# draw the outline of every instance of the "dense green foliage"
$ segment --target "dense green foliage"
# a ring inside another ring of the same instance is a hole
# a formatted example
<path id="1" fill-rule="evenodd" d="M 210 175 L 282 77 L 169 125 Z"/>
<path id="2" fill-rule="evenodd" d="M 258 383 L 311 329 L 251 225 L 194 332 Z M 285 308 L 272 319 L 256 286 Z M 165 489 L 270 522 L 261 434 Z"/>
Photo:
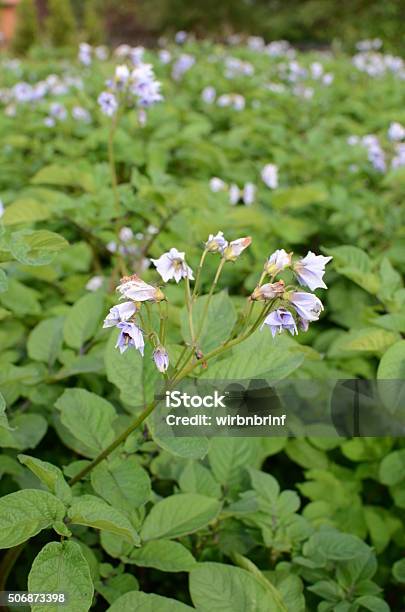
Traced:
<path id="1" fill-rule="evenodd" d="M 66 47 L 73 43 L 77 35 L 77 27 L 70 0 L 49 0 L 48 5 L 49 16 L 48 16 L 46 25 L 47 27 L 47 33 L 52 44 L 57 47 Z"/>
<path id="2" fill-rule="evenodd" d="M 22 0 L 18 6 L 17 15 L 17 26 L 13 42 L 13 50 L 18 54 L 23 54 L 27 51 L 38 41 L 39 27 L 36 6 L 34 0 Z"/>
<path id="3" fill-rule="evenodd" d="M 0 78 L 0 197 L 6 206 L 0 221 L 0 442 L 0 549 L 10 549 L 8 587 L 32 592 L 65 592 L 70 596 L 64 612 L 85 612 L 90 608 L 117 611 L 326 612 L 400 611 L 404 605 L 404 443 L 401 438 L 158 438 L 150 420 L 82 479 L 74 478 L 129 425 L 155 391 L 156 370 L 150 356 L 129 350 L 120 356 L 114 347 L 117 333 L 102 328 L 102 320 L 116 300 L 117 259 L 110 242 L 117 242 L 115 192 L 107 154 L 111 120 L 101 114 L 96 100 L 114 70 L 114 60 L 98 61 L 93 55 L 90 67 L 64 60 L 3 62 Z M 266 257 L 278 247 L 304 255 L 309 249 L 335 257 L 325 278 L 329 289 L 317 292 L 326 305 L 320 321 L 297 338 L 257 331 L 248 342 L 194 375 L 226 377 L 403 379 L 405 371 L 405 301 L 404 168 L 391 168 L 395 144 L 386 137 L 391 121 L 405 124 L 403 80 L 391 71 L 374 78 L 356 68 L 347 54 L 298 53 L 294 59 L 308 72 L 299 83 L 288 78 L 289 49 L 274 57 L 251 49 L 193 42 L 169 48 L 175 61 L 187 51 L 197 62 L 178 80 L 172 78 L 173 63 L 163 65 L 155 52 L 145 54 L 155 67 L 165 100 L 148 111 L 147 125 L 140 127 L 136 110 L 128 109 L 120 115 L 113 143 L 123 224 L 133 230 L 135 250 L 124 252 L 121 263 L 150 283 L 159 283 L 155 268 L 145 268 L 145 257 L 155 258 L 173 246 L 187 252 L 187 261 L 195 270 L 207 235 L 221 230 L 231 239 L 250 234 L 254 242 L 239 260 L 225 269 L 209 312 L 205 346 L 216 342 L 254 288 Z M 175 360 L 188 336 L 183 287 L 173 283 L 164 288 L 169 300 L 168 351 Z M 386 173 L 375 170 L 363 146 L 349 146 L 348 137 L 376 133 L 388 159 Z M 257 185 L 255 203 L 230 205 L 228 191 L 212 192 L 208 183 L 214 176 L 242 188 L 247 182 Z M 15 102 L 6 95 L 19 81 L 34 83 L 48 78 L 48 94 L 35 102 Z M 246 106 L 239 109 L 202 101 L 201 94 L 206 86 L 215 86 L 217 95 L 243 94 Z M 254 73 L 225 76 L 225 63 L 231 57 L 251 63 Z M 271 190 L 261 179 L 261 169 L 270 162 L 278 166 L 279 185 Z M 202 289 L 209 291 L 217 262 L 209 258 Z M 318 62 L 335 80 L 315 78 L 312 63 Z M 18 561 L 12 565 L 15 548 L 26 542 Z M 72 113 L 77 106 L 90 114 L 79 120 Z"/>

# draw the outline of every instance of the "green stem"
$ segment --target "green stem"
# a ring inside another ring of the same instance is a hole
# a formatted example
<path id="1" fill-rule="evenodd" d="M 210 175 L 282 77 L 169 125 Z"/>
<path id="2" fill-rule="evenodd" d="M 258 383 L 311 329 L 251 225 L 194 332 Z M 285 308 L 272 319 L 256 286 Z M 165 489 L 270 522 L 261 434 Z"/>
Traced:
<path id="1" fill-rule="evenodd" d="M 189 327 L 192 347 L 196 346 L 195 345 L 195 336 L 193 319 L 192 310 L 192 300 L 190 286 L 190 281 L 188 277 L 186 277 L 185 281 L 185 289 L 186 307 L 187 307 Z"/>
<path id="2" fill-rule="evenodd" d="M 195 282 L 192 296 L 193 300 L 196 296 L 198 291 L 200 281 L 201 273 L 205 259 L 206 256 L 208 252 L 206 248 L 202 254 L 197 270 Z"/>
<path id="3" fill-rule="evenodd" d="M 126 430 L 116 438 L 113 442 L 82 470 L 71 479 L 69 483 L 72 486 L 83 478 L 95 467 L 108 456 L 122 443 L 126 440 L 128 436 L 140 426 L 153 411 L 158 401 L 155 400 L 145 408 L 141 414 L 130 424 Z"/>
<path id="4" fill-rule="evenodd" d="M 114 138 L 118 121 L 118 114 L 116 114 L 113 119 L 110 126 L 108 141 L 108 156 L 110 171 L 113 195 L 115 212 L 115 231 L 118 243 L 120 228 L 120 216 L 121 212 L 120 199 L 118 188 L 118 182 L 114 149 Z M 126 266 L 123 257 L 118 251 L 116 255 L 117 256 L 115 269 L 120 271 L 120 272 L 124 277 L 127 273 Z"/>
<path id="5" fill-rule="evenodd" d="M 197 330 L 196 343 L 202 332 L 208 312 L 210 303 L 210 302 L 215 290 L 220 276 L 224 265 L 226 261 L 225 258 L 222 258 L 217 269 L 212 286 L 211 287 L 205 303 L 203 312 L 201 320 L 198 331 Z"/>

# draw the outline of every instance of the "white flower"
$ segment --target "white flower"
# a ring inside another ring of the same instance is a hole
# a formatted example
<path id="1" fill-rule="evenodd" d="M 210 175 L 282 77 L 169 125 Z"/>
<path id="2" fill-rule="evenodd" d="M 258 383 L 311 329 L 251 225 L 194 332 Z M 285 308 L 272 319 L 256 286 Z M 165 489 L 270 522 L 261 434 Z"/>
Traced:
<path id="1" fill-rule="evenodd" d="M 133 235 L 134 237 L 132 229 L 128 227 L 122 227 L 119 233 L 119 237 L 122 242 L 127 242 L 133 239 Z"/>
<path id="2" fill-rule="evenodd" d="M 389 127 L 388 132 L 388 138 L 392 141 L 400 141 L 405 138 L 405 129 L 400 123 L 396 122 L 392 122 Z"/>
<path id="3" fill-rule="evenodd" d="M 136 275 L 122 278 L 120 284 L 117 288 L 117 291 L 123 296 L 136 302 L 148 301 L 157 302 L 161 301 L 165 299 L 164 295 L 160 289 L 152 286 L 144 282 L 141 278 Z"/>
<path id="4" fill-rule="evenodd" d="M 217 177 L 214 177 L 210 179 L 209 185 L 212 192 L 216 193 L 226 188 L 226 183 L 221 179 Z"/>
<path id="5" fill-rule="evenodd" d="M 252 240 L 250 236 L 244 237 L 230 242 L 223 252 L 223 255 L 226 261 L 235 261 L 244 250 L 250 245 Z"/>
<path id="6" fill-rule="evenodd" d="M 159 52 L 159 58 L 161 62 L 165 65 L 169 63 L 171 63 L 170 62 L 172 58 L 170 51 L 164 49 L 160 51 Z"/>
<path id="7" fill-rule="evenodd" d="M 171 248 L 170 250 L 162 255 L 157 260 L 151 259 L 157 270 L 164 282 L 167 282 L 173 278 L 177 283 L 183 278 L 188 278 L 193 280 L 193 273 L 190 267 L 185 262 L 185 252 L 180 252 L 175 248 Z"/>
<path id="8" fill-rule="evenodd" d="M 274 164 L 270 163 L 265 165 L 261 172 L 261 177 L 266 186 L 272 189 L 276 189 L 278 186 L 278 167 Z"/>
<path id="9" fill-rule="evenodd" d="M 254 203 L 255 199 L 256 191 L 256 187 L 253 183 L 249 182 L 244 185 L 243 194 L 243 201 L 246 206 L 250 206 Z"/>
<path id="10" fill-rule="evenodd" d="M 85 287 L 88 291 L 92 291 L 92 292 L 96 291 L 103 286 L 104 278 L 101 276 L 92 276 L 94 277 L 90 278 Z"/>
<path id="11" fill-rule="evenodd" d="M 229 200 L 231 205 L 236 205 L 238 202 L 241 196 L 241 194 L 240 190 L 237 185 L 233 183 L 233 184 L 230 185 L 229 190 Z"/>
<path id="12" fill-rule="evenodd" d="M 106 246 L 107 250 L 111 253 L 115 253 L 117 250 L 117 243 L 114 241 L 109 241 Z"/>
<path id="13" fill-rule="evenodd" d="M 0 200 L 0 218 L 4 215 L 5 209 L 4 205 L 1 199 Z"/>
<path id="14" fill-rule="evenodd" d="M 82 121 L 86 123 L 90 123 L 91 119 L 91 116 L 89 112 L 85 109 L 79 106 L 74 106 L 72 110 L 72 116 L 75 120 L 80 121 Z"/>
<path id="15" fill-rule="evenodd" d="M 128 301 L 114 306 L 110 309 L 108 314 L 104 321 L 103 328 L 106 328 L 116 326 L 118 323 L 129 320 L 134 314 L 136 311 L 136 307 L 134 303 L 130 301 Z"/>
<path id="16" fill-rule="evenodd" d="M 208 86 L 203 89 L 201 96 L 202 100 L 207 104 L 211 104 L 214 103 L 216 96 L 216 89 L 212 86 Z"/>
<path id="17" fill-rule="evenodd" d="M 301 285 L 309 287 L 312 291 L 318 288 L 327 288 L 327 287 L 323 280 L 323 276 L 325 272 L 325 265 L 333 258 L 320 255 L 316 255 L 310 251 L 309 251 L 306 256 L 293 265 L 293 269 Z"/>
<path id="18" fill-rule="evenodd" d="M 151 225 L 148 226 L 146 232 L 152 235 L 159 233 L 159 228 L 151 224 Z"/>
<path id="19" fill-rule="evenodd" d="M 319 79 L 323 74 L 324 70 L 322 64 L 319 62 L 313 62 L 310 66 L 310 68 L 311 74 L 314 79 Z"/>
<path id="20" fill-rule="evenodd" d="M 178 31 L 175 35 L 175 42 L 178 44 L 183 44 L 187 39 L 187 32 L 186 32 L 182 30 L 180 31 Z"/>
<path id="21" fill-rule="evenodd" d="M 265 270 L 271 277 L 277 274 L 287 267 L 291 266 L 291 261 L 292 253 L 288 253 L 283 249 L 278 249 L 271 255 L 265 265 Z"/>
<path id="22" fill-rule="evenodd" d="M 130 76 L 130 72 L 128 66 L 124 64 L 116 66 L 114 79 L 116 84 L 118 88 L 124 88 L 128 81 Z"/>
<path id="23" fill-rule="evenodd" d="M 228 245 L 228 241 L 225 239 L 222 231 L 218 231 L 217 235 L 210 234 L 207 241 L 205 245 L 206 250 L 212 253 L 219 252 L 223 252 Z"/>

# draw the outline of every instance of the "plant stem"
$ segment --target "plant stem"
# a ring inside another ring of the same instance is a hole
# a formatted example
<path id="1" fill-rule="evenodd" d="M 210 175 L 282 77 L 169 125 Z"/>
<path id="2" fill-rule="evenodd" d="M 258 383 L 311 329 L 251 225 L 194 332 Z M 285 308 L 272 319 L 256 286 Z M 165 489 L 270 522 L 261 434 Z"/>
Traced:
<path id="1" fill-rule="evenodd" d="M 193 319 L 192 312 L 192 300 L 190 287 L 190 283 L 188 275 L 185 280 L 185 292 L 186 306 L 188 314 L 188 318 L 190 334 L 192 347 L 196 346 L 195 345 L 195 336 Z"/>
<path id="2" fill-rule="evenodd" d="M 118 183 L 114 147 L 114 138 L 118 121 L 118 114 L 116 114 L 113 119 L 110 126 L 108 141 L 108 156 L 110 171 L 113 195 L 115 212 L 115 230 L 117 241 L 119 240 L 121 208 L 120 203 L 120 198 L 118 188 Z M 126 265 L 120 252 L 118 250 L 117 255 L 117 263 L 115 268 L 119 270 L 124 277 L 127 273 Z"/>
<path id="3" fill-rule="evenodd" d="M 95 467 L 103 460 L 111 454 L 121 443 L 125 441 L 130 434 L 140 426 L 153 411 L 157 404 L 156 399 L 153 402 L 146 406 L 142 413 L 130 424 L 126 430 L 121 434 L 105 449 L 82 470 L 71 479 L 69 483 L 72 486 L 83 478 Z"/>
<path id="4" fill-rule="evenodd" d="M 205 303 L 203 312 L 199 328 L 197 332 L 196 342 L 202 333 L 206 318 L 208 313 L 210 302 L 215 290 L 220 276 L 224 265 L 226 261 L 225 258 L 222 258 L 217 269 L 214 279 Z"/>
<path id="5" fill-rule="evenodd" d="M 205 249 L 202 254 L 197 270 L 195 282 L 192 296 L 193 300 L 196 296 L 198 291 L 200 280 L 202 268 L 205 260 L 206 254 L 207 256 L 208 251 L 209 250 Z"/>

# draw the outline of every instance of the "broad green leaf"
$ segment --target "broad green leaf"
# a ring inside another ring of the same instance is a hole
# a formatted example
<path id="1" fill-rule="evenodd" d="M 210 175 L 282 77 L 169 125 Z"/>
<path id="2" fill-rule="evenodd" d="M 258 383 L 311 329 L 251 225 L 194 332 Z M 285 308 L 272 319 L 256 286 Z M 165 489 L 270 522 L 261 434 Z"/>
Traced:
<path id="1" fill-rule="evenodd" d="M 89 495 L 85 495 L 74 500 L 68 512 L 68 517 L 73 524 L 83 525 L 97 529 L 104 530 L 122 537 L 133 544 L 139 544 L 139 538 L 134 528 L 126 516 L 120 511 L 110 506 L 99 498 Z"/>
<path id="2" fill-rule="evenodd" d="M 322 185 L 310 184 L 283 189 L 278 189 L 272 196 L 272 205 L 276 208 L 284 209 L 289 208 L 295 209 L 298 208 L 305 207 L 312 204 L 324 202 L 328 199 L 328 193 Z"/>
<path id="3" fill-rule="evenodd" d="M 153 400 L 155 393 L 158 389 L 159 374 L 152 360 L 152 354 L 149 346 L 145 347 L 145 354 L 143 358 L 137 350 L 128 350 L 121 354 L 115 347 L 118 332 L 111 330 L 109 339 L 106 346 L 104 357 L 107 377 L 110 382 L 117 386 L 120 391 L 122 401 L 130 406 L 141 406 Z"/>
<path id="4" fill-rule="evenodd" d="M 136 591 L 139 589 L 139 584 L 137 579 L 132 574 L 124 573 L 109 577 L 105 580 L 97 582 L 96 587 L 97 592 L 100 593 L 109 604 L 113 604 L 117 599 L 126 593 Z"/>
<path id="5" fill-rule="evenodd" d="M 10 418 L 9 427 L 5 428 L 0 425 L 0 447 L 9 448 L 13 448 L 19 450 L 25 450 L 29 448 L 35 448 L 44 436 L 47 430 L 47 422 L 45 418 L 38 414 L 26 414 L 22 413 Z"/>
<path id="6" fill-rule="evenodd" d="M 382 459 L 379 470 L 379 478 L 382 483 L 389 486 L 396 485 L 405 479 L 405 448 L 400 450 L 397 450 L 390 453 Z"/>
<path id="7" fill-rule="evenodd" d="M 240 485 L 244 470 L 254 462 L 256 453 L 256 447 L 259 443 L 258 439 L 250 438 L 241 438 L 226 437 L 222 438 L 212 438 L 208 454 L 209 461 L 213 474 L 217 481 L 228 488 L 232 488 Z"/>
<path id="8" fill-rule="evenodd" d="M 21 463 L 30 469 L 49 490 L 53 494 L 64 502 L 69 503 L 72 497 L 72 494 L 69 486 L 65 480 L 62 471 L 57 467 L 50 463 L 41 460 L 35 457 L 19 454 L 18 458 Z"/>
<path id="9" fill-rule="evenodd" d="M 178 542 L 160 539 L 147 542 L 140 548 L 135 548 L 124 562 L 131 563 L 141 567 L 151 567 L 166 572 L 188 572 L 196 565 L 196 561 L 187 548 Z"/>
<path id="10" fill-rule="evenodd" d="M 0 548 L 10 548 L 24 542 L 38 533 L 42 530 L 51 527 L 56 523 L 62 521 L 65 515 L 65 507 L 63 503 L 53 495 L 47 492 L 35 489 L 26 489 L 6 495 L 0 499 Z"/>
<path id="11" fill-rule="evenodd" d="M 390 413 L 395 413 L 397 409 L 402 410 L 405 402 L 405 387 L 403 382 L 405 377 L 405 340 L 401 340 L 389 347 L 382 357 L 377 372 L 378 386 L 381 398 Z"/>
<path id="12" fill-rule="evenodd" d="M 96 187 L 94 178 L 91 172 L 76 166 L 76 164 L 64 165 L 52 164 L 43 168 L 35 175 L 31 181 L 35 185 L 40 184 L 79 187 L 86 191 L 93 192 L 95 191 Z"/>
<path id="13" fill-rule="evenodd" d="M 217 517 L 221 509 L 221 503 L 213 499 L 202 495 L 185 493 L 172 495 L 158 502 L 151 510 L 146 518 L 141 531 L 141 537 L 144 541 L 163 538 L 175 538 L 192 533 L 206 526 Z"/>
<path id="14" fill-rule="evenodd" d="M 340 532 L 329 528 L 325 528 L 312 535 L 304 546 L 304 553 L 309 556 L 316 555 L 325 561 L 349 561 L 357 557 L 363 556 L 370 551 L 369 547 L 358 537 L 350 534 Z"/>
<path id="15" fill-rule="evenodd" d="M 394 563 L 392 570 L 393 575 L 396 580 L 401 583 L 405 583 L 405 559 L 402 559 Z"/>
<path id="16" fill-rule="evenodd" d="M 215 481 L 209 469 L 205 467 L 196 461 L 190 461 L 181 473 L 178 482 L 183 493 L 197 493 L 218 499 L 221 497 L 221 488 L 219 483 Z"/>
<path id="17" fill-rule="evenodd" d="M 325 249 L 326 253 L 333 256 L 333 265 L 338 272 L 351 280 L 370 293 L 374 295 L 378 292 L 380 285 L 380 281 L 378 275 L 374 272 L 372 263 L 367 253 L 361 249 L 355 246 L 348 246 L 344 245 L 330 249 Z"/>
<path id="18" fill-rule="evenodd" d="M 202 296 L 197 299 L 193 307 L 193 315 L 194 329 L 195 333 L 198 337 L 198 345 L 204 353 L 208 352 L 218 346 L 229 337 L 236 321 L 236 314 L 231 300 L 226 292 L 222 291 L 212 297 L 209 305 L 204 324 L 203 318 L 208 296 Z M 190 343 L 191 339 L 188 321 L 187 309 L 184 307 L 181 314 L 181 323 L 183 339 Z M 203 322 L 203 328 L 200 327 Z"/>
<path id="19" fill-rule="evenodd" d="M 12 254 L 20 263 L 36 266 L 41 266 L 49 264 L 61 250 L 68 246 L 68 242 L 59 234 L 46 230 L 22 230 L 11 235 L 10 249 Z"/>
<path id="20" fill-rule="evenodd" d="M 28 354 L 31 359 L 44 362 L 49 366 L 53 365 L 62 346 L 63 336 L 63 317 L 54 317 L 56 318 L 46 319 L 40 322 L 31 332 L 28 338 L 27 345 Z"/>
<path id="21" fill-rule="evenodd" d="M 356 599 L 356 604 L 360 605 L 363 608 L 372 612 L 390 612 L 391 608 L 389 606 L 385 601 L 380 598 L 373 595 L 365 595 Z"/>
<path id="22" fill-rule="evenodd" d="M 8 289 L 5 293 L 0 294 L 0 303 L 18 316 L 30 315 L 39 315 L 41 311 L 41 308 L 38 300 L 39 294 L 34 290 L 26 286 L 15 279 L 10 279 Z"/>
<path id="23" fill-rule="evenodd" d="M 234 379 L 245 379 L 265 375 L 275 381 L 286 377 L 299 367 L 304 360 L 304 355 L 293 341 L 280 334 L 273 339 L 268 329 L 264 329 L 255 333 L 242 343 L 236 346 L 222 359 L 217 359 L 214 363 L 210 362 L 203 374 L 203 378 Z"/>
<path id="24" fill-rule="evenodd" d="M 2 394 L 0 392 L 0 427 L 6 429 L 10 429 L 7 416 L 6 413 L 6 402 Z"/>
<path id="25" fill-rule="evenodd" d="M 6 272 L 2 269 L 0 267 L 0 293 L 7 291 L 8 287 L 8 278 Z"/>
<path id="26" fill-rule="evenodd" d="M 35 559 L 28 577 L 28 588 L 31 593 L 63 593 L 67 601 L 63 604 L 32 605 L 32 612 L 57 612 L 63 609 L 66 612 L 87 612 L 91 607 L 94 589 L 88 564 L 82 553 L 78 543 L 70 541 L 59 542 L 51 542 L 44 546 Z"/>
<path id="27" fill-rule="evenodd" d="M 151 483 L 148 474 L 139 464 L 138 459 L 134 456 L 122 458 L 120 457 L 101 462 L 91 473 L 91 482 L 94 489 L 97 493 L 113 506 L 129 514 L 150 500 L 151 494 Z"/>
<path id="28" fill-rule="evenodd" d="M 66 389 L 63 394 L 57 401 L 55 405 L 60 412 L 61 423 L 81 444 L 85 451 L 83 454 L 90 457 L 94 457 L 107 447 L 114 439 L 113 423 L 117 415 L 113 406 L 109 402 L 95 394 L 83 389 Z"/>
<path id="29" fill-rule="evenodd" d="M 101 293 L 90 293 L 80 298 L 69 310 L 64 323 L 63 333 L 66 344 L 71 347 L 76 349 L 80 349 L 86 341 L 93 337 L 99 326 L 103 310 L 104 299 Z"/>
<path id="30" fill-rule="evenodd" d="M 276 600 L 270 591 L 249 572 L 240 568 L 218 563 L 202 563 L 190 572 L 190 591 L 193 603 L 200 612 L 270 612 L 286 612 L 286 607 Z"/>
<path id="31" fill-rule="evenodd" d="M 118 599 L 108 608 L 107 612 L 190 612 L 195 609 L 176 600 L 153 594 L 149 594 L 138 591 L 134 591 L 125 594 Z"/>
<path id="32" fill-rule="evenodd" d="M 172 455 L 179 458 L 194 459 L 202 459 L 207 455 L 209 444 L 208 439 L 203 437 L 171 437 L 160 436 L 156 434 L 153 428 L 153 421 L 148 418 L 148 424 L 153 440 L 163 449 L 167 451 Z"/>
<path id="33" fill-rule="evenodd" d="M 352 330 L 339 340 L 339 349 L 342 351 L 354 351 L 378 354 L 385 351 L 389 347 L 398 340 L 399 336 L 395 333 L 373 327 L 367 327 L 367 328 L 356 330 Z"/>
<path id="34" fill-rule="evenodd" d="M 3 225 L 11 225 L 23 223 L 32 223 L 50 218 L 50 211 L 47 206 L 44 205 L 32 198 L 22 198 L 17 200 L 7 207 L 2 218 Z"/>

